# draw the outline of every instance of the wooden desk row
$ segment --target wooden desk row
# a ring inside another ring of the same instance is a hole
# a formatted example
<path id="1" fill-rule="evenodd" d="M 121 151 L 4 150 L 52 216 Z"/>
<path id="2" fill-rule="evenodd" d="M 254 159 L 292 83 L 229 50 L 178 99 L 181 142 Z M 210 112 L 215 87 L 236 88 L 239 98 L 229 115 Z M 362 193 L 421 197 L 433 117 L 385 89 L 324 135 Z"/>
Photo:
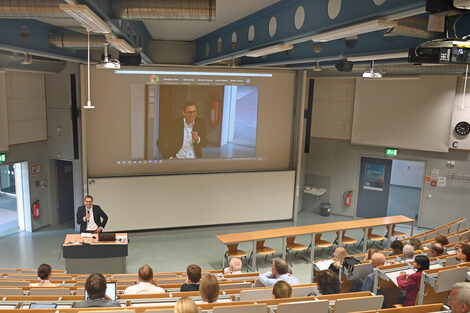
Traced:
<path id="1" fill-rule="evenodd" d="M 366 253 L 368 229 L 373 227 L 393 225 L 407 223 L 411 223 L 411 236 L 413 233 L 414 220 L 404 216 L 395 216 L 376 218 L 337 222 L 331 223 L 319 224 L 281 228 L 239 233 L 231 233 L 216 236 L 223 245 L 242 242 L 252 242 L 253 257 L 252 262 L 252 269 L 256 270 L 256 241 L 277 238 L 282 238 L 282 258 L 285 258 L 286 248 L 286 237 L 305 235 L 311 235 L 311 243 L 310 264 L 314 259 L 315 234 L 319 234 L 331 232 L 340 232 L 338 246 L 342 245 L 343 232 L 347 230 L 358 229 L 363 229 L 364 237 L 363 252 Z M 222 261 L 223 267 L 225 263 L 225 245 L 224 248 Z M 388 238 L 391 238 L 391 231 L 392 227 L 388 227 Z M 390 245 L 390 239 L 387 244 Z M 313 273 L 313 264 L 312 266 L 312 275 Z"/>

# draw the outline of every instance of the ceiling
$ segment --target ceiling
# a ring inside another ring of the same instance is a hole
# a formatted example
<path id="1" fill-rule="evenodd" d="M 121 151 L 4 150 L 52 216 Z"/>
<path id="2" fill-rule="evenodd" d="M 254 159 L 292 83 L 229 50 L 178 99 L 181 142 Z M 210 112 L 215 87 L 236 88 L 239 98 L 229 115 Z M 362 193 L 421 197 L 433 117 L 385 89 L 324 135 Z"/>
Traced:
<path id="1" fill-rule="evenodd" d="M 144 23 L 151 35 L 153 39 L 162 40 L 193 41 L 200 37 L 258 11 L 279 1 L 280 0 L 217 0 L 216 7 L 216 20 L 211 22 L 207 21 L 191 21 L 159 20 L 146 20 Z"/>

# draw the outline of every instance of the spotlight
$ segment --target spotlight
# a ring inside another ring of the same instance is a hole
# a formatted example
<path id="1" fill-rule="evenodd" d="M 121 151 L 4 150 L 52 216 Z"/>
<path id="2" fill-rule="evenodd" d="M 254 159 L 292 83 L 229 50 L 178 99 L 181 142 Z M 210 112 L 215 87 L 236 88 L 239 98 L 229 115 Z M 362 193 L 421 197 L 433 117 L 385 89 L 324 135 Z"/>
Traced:
<path id="1" fill-rule="evenodd" d="M 374 71 L 374 62 L 372 59 L 371 64 L 371 69 L 369 71 L 365 71 L 363 74 L 363 78 L 367 78 L 378 79 L 382 78 L 382 74 L 379 72 Z"/>
<path id="2" fill-rule="evenodd" d="M 335 66 L 336 69 L 341 72 L 351 72 L 353 68 L 354 64 L 353 62 L 349 61 L 346 59 L 342 59 L 336 63 Z"/>
<path id="3" fill-rule="evenodd" d="M 317 63 L 313 70 L 316 72 L 318 72 L 322 71 L 322 69 L 319 63 L 319 61 L 317 61 Z"/>

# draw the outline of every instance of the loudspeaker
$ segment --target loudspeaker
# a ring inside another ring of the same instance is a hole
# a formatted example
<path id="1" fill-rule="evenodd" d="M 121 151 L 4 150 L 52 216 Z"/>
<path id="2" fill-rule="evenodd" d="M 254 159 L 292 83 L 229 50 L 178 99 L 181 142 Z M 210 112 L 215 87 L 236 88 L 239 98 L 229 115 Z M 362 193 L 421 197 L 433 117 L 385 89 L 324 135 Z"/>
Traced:
<path id="1" fill-rule="evenodd" d="M 73 138 L 73 147 L 74 159 L 77 160 L 79 159 L 79 140 L 78 127 L 79 109 L 77 106 L 76 82 L 76 75 L 71 73 L 70 78 L 71 101 L 71 110 Z"/>
<path id="2" fill-rule="evenodd" d="M 351 72 L 353 68 L 354 64 L 353 62 L 349 61 L 347 59 L 343 59 L 339 61 L 335 65 L 336 69 L 341 72 Z"/>
<path id="3" fill-rule="evenodd" d="M 309 80 L 308 93 L 307 104 L 307 108 L 304 112 L 304 117 L 306 120 L 306 130 L 304 146 L 304 153 L 309 153 L 310 151 L 311 128 L 312 122 L 313 103 L 314 95 L 314 86 L 315 82 L 314 78 Z"/>
<path id="4" fill-rule="evenodd" d="M 119 56 L 119 60 L 122 66 L 139 66 L 141 63 L 141 58 L 140 53 L 120 53 Z"/>
<path id="5" fill-rule="evenodd" d="M 432 14 L 437 13 L 448 11 L 454 9 L 453 2 L 453 0 L 427 0 L 426 3 L 426 11 Z"/>

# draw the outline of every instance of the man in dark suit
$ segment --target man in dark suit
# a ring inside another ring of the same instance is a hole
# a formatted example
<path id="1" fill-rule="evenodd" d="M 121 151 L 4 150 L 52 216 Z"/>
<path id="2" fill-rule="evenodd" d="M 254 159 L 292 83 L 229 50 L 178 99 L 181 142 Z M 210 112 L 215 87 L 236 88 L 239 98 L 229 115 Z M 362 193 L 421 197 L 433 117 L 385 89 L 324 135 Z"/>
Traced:
<path id="1" fill-rule="evenodd" d="M 182 113 L 182 117 L 175 121 L 173 129 L 167 130 L 167 134 L 157 141 L 157 144 L 164 158 L 169 159 L 183 159 L 202 158 L 202 150 L 201 148 L 206 146 L 206 129 L 204 119 L 197 118 L 196 103 L 189 101 L 183 105 Z"/>
<path id="2" fill-rule="evenodd" d="M 84 199 L 84 205 L 80 206 L 77 211 L 77 223 L 80 224 L 80 232 L 93 232 L 98 233 L 102 231 L 107 223 L 108 217 L 101 208 L 97 205 L 93 205 L 93 196 L 87 195 Z"/>

